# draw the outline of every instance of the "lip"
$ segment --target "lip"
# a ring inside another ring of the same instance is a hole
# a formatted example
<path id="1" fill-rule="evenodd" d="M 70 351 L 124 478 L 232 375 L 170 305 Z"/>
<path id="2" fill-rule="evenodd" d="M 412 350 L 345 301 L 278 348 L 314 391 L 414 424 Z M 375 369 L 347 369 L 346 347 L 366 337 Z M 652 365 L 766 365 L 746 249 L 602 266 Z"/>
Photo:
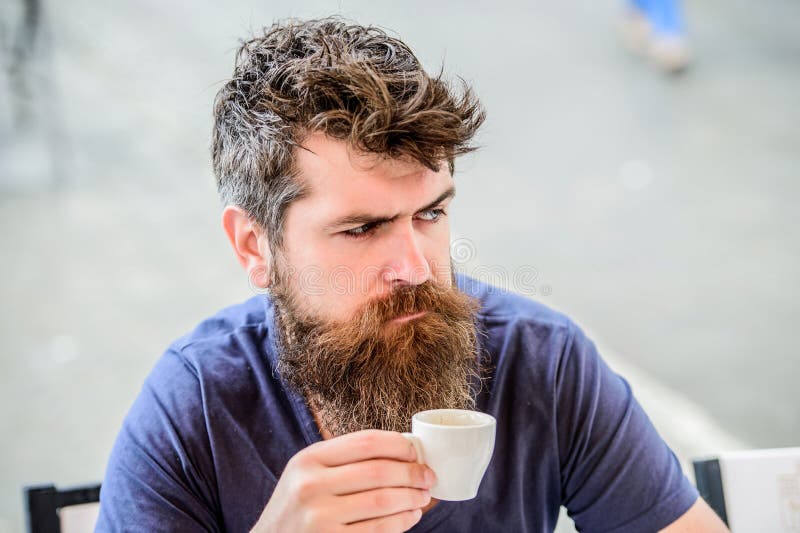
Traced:
<path id="1" fill-rule="evenodd" d="M 423 316 L 428 313 L 425 311 L 420 312 L 406 315 L 393 319 L 391 323 L 404 323 Z"/>

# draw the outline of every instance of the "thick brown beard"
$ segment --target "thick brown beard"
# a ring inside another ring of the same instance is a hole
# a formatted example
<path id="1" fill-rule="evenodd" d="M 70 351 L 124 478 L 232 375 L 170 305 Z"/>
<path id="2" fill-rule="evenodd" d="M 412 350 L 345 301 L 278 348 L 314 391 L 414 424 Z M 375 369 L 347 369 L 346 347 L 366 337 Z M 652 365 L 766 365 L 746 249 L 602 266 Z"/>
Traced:
<path id="1" fill-rule="evenodd" d="M 442 408 L 474 408 L 476 387 L 480 382 L 480 364 L 477 348 L 475 314 L 479 307 L 478 301 L 453 287 L 446 287 L 429 281 L 422 284 L 400 287 L 387 298 L 368 302 L 346 322 L 326 322 L 303 314 L 281 282 L 271 290 L 279 333 L 278 337 L 280 349 L 278 371 L 288 384 L 304 396 L 324 429 L 336 436 L 369 428 L 408 432 L 412 415 L 422 410 Z M 404 323 L 390 323 L 391 319 L 426 310 L 425 315 Z"/>

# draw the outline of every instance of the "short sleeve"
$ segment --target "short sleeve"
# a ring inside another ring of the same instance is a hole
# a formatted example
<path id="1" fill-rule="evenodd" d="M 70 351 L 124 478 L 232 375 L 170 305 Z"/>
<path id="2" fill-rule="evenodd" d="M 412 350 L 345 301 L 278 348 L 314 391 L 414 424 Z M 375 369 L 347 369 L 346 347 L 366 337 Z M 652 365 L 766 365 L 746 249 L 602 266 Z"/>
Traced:
<path id="1" fill-rule="evenodd" d="M 628 383 L 609 368 L 580 329 L 572 325 L 572 331 L 558 365 L 556 384 L 557 431 L 561 476 L 562 502 L 580 531 L 625 533 L 657 531 L 672 523 L 687 511 L 697 499 L 698 493 L 683 473 L 675 455 L 659 435 L 635 398 Z"/>
<path id="2" fill-rule="evenodd" d="M 100 511 L 96 531 L 132 531 L 153 532 L 220 531 L 217 509 L 213 463 L 207 436 L 201 387 L 190 365 L 177 353 L 170 351 L 161 358 L 147 378 L 139 395 L 125 419 L 110 456 L 100 495 Z"/>

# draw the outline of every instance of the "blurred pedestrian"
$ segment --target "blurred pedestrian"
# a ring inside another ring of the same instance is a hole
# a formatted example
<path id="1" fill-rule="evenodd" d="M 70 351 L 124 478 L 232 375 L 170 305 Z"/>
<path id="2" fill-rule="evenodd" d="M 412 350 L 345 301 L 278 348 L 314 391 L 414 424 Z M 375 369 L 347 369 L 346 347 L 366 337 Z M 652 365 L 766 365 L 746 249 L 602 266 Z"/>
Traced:
<path id="1" fill-rule="evenodd" d="M 660 67 L 671 73 L 681 72 L 688 67 L 691 57 L 681 0 L 626 0 L 627 4 L 623 28 L 623 33 L 626 43 L 633 51 L 647 57 Z"/>
<path id="2" fill-rule="evenodd" d="M 16 10 L 13 4 L 6 4 L 3 13 L 4 20 L 8 14 L 17 17 L 18 23 L 11 22 L 9 26 L 0 25 L 0 50 L 6 73 L 10 96 L 12 103 L 12 119 L 15 126 L 28 125 L 35 111 L 33 107 L 33 90 L 32 69 L 33 57 L 39 44 L 40 38 L 41 7 L 40 0 L 23 0 Z"/>

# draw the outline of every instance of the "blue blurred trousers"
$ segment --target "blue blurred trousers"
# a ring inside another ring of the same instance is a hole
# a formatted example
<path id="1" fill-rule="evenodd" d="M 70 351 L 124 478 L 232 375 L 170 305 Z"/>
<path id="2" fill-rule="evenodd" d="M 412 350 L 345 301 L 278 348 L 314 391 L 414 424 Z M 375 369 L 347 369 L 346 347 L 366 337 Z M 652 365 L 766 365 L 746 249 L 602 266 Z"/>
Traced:
<path id="1" fill-rule="evenodd" d="M 629 6 L 635 9 L 643 14 L 650 24 L 655 34 L 662 35 L 683 35 L 685 32 L 685 22 L 683 16 L 681 4 L 679 0 L 628 0 Z"/>

